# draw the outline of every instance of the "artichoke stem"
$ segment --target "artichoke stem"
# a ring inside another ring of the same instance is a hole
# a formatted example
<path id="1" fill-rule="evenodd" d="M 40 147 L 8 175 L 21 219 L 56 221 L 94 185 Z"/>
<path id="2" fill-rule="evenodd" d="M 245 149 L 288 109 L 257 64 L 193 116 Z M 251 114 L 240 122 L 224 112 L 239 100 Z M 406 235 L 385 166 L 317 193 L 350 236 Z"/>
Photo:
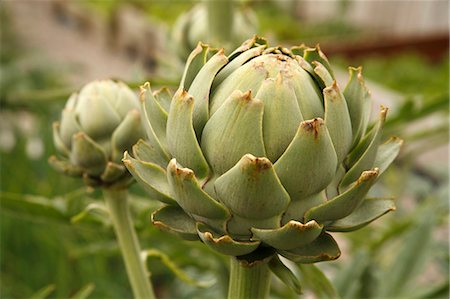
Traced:
<path id="1" fill-rule="evenodd" d="M 134 229 L 129 209 L 128 200 L 128 190 L 124 189 L 104 188 L 103 191 L 104 198 L 111 217 L 118 243 L 124 260 L 127 273 L 133 292 L 135 299 L 151 299 L 155 298 L 152 286 L 150 282 L 150 274 L 147 270 L 144 263 L 140 255 L 140 247 L 136 233 Z"/>
<path id="2" fill-rule="evenodd" d="M 232 0 L 208 0 L 206 4 L 207 4 L 207 11 L 208 25 L 209 31 L 208 40 L 213 46 L 217 43 L 218 45 L 231 42 L 233 29 L 234 19 L 234 13 L 233 6 L 234 4 Z"/>
<path id="3" fill-rule="evenodd" d="M 230 277 L 228 293 L 228 299 L 245 299 L 256 298 L 261 299 L 268 298 L 270 287 L 270 279 L 271 274 L 266 260 L 258 261 L 250 263 L 240 261 L 234 257 L 231 257 Z"/>

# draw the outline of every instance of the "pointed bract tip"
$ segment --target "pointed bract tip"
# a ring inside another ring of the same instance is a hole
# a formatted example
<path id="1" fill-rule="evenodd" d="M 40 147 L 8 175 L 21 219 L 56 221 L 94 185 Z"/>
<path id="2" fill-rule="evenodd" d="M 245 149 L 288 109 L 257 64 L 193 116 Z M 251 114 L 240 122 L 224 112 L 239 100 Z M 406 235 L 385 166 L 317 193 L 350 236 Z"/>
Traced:
<path id="1" fill-rule="evenodd" d="M 131 165 L 130 156 L 128 152 L 129 151 L 125 151 L 123 154 L 123 156 L 121 160 L 126 166 Z"/>
<path id="2" fill-rule="evenodd" d="M 247 101 L 250 101 L 252 98 L 252 94 L 251 90 L 249 90 L 241 94 L 241 98 Z"/>
<path id="3" fill-rule="evenodd" d="M 253 168 L 256 172 L 260 172 L 264 170 L 268 169 L 272 167 L 272 162 L 271 164 L 270 160 L 265 157 L 257 157 L 251 154 L 247 154 L 242 157 L 241 161 L 242 161 L 244 167 L 249 167 Z"/>
<path id="4" fill-rule="evenodd" d="M 329 86 L 325 87 L 323 91 L 324 95 L 327 95 L 333 98 L 336 97 L 339 92 L 339 88 L 335 79 L 332 84 Z"/>
<path id="5" fill-rule="evenodd" d="M 78 132 L 75 134 L 73 136 L 74 139 L 78 139 L 79 140 L 84 139 L 86 138 L 86 134 L 84 132 L 80 131 L 81 132 Z"/>
<path id="6" fill-rule="evenodd" d="M 167 168 L 168 170 L 169 171 L 182 179 L 190 179 L 194 177 L 195 176 L 194 171 L 188 168 L 186 168 L 178 167 L 177 163 L 175 158 L 174 158 L 170 160 L 170 161 Z"/>
<path id="7" fill-rule="evenodd" d="M 380 117 L 384 119 L 386 118 L 387 114 L 389 109 L 385 106 L 384 105 L 380 105 Z"/>
<path id="8" fill-rule="evenodd" d="M 365 181 L 367 181 L 378 176 L 379 172 L 379 169 L 377 168 L 375 168 L 372 170 L 363 171 L 360 177 L 358 178 L 357 183 L 359 184 Z"/>
<path id="9" fill-rule="evenodd" d="M 404 142 L 405 141 L 401 138 L 397 136 L 391 136 L 389 140 L 388 139 L 387 144 L 388 142 L 392 142 L 399 143 L 401 147 L 402 145 L 403 147 Z"/>

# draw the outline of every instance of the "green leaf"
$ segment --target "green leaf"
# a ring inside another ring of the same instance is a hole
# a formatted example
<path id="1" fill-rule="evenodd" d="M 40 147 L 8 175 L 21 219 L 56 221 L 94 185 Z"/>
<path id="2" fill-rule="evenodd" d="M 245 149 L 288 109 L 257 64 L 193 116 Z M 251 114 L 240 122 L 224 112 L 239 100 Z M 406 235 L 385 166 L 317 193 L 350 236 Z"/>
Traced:
<path id="1" fill-rule="evenodd" d="M 296 293 L 298 294 L 302 294 L 302 290 L 301 285 L 299 280 L 295 275 L 287 266 L 282 263 L 277 254 L 269 261 L 268 265 L 271 271 L 284 283 Z"/>
<path id="2" fill-rule="evenodd" d="M 324 298 L 335 299 L 340 298 L 336 290 L 333 285 L 328 279 L 322 271 L 316 266 L 312 264 L 307 265 L 303 264 L 297 264 L 301 274 L 300 279 L 305 287 L 305 289 L 309 289 L 315 294 L 317 298 Z"/>
<path id="3" fill-rule="evenodd" d="M 40 196 L 27 195 L 1 192 L 0 195 L 0 201 L 2 209 L 27 215 L 36 218 L 40 218 L 44 220 L 61 221 L 65 222 L 68 220 L 66 203 L 63 198 L 52 199 Z"/>
<path id="4" fill-rule="evenodd" d="M 92 283 L 90 283 L 84 286 L 73 295 L 69 298 L 72 299 L 85 299 L 89 297 L 91 295 L 95 288 L 95 285 Z"/>
<path id="5" fill-rule="evenodd" d="M 335 276 L 334 284 L 341 298 L 348 298 L 348 299 L 356 297 L 356 293 L 361 286 L 363 278 L 362 277 L 366 269 L 371 261 L 373 261 L 367 250 L 361 250 L 357 252 L 353 252 L 351 261 L 347 262 L 343 269 L 340 269 L 339 274 Z"/>
<path id="6" fill-rule="evenodd" d="M 147 249 L 141 252 L 146 262 L 150 258 L 156 258 L 162 262 L 166 267 L 182 281 L 191 285 L 202 288 L 208 288 L 216 283 L 216 279 L 206 280 L 199 280 L 191 277 L 177 265 L 173 262 L 169 256 L 162 252 L 158 250 L 154 249 Z"/>
<path id="7" fill-rule="evenodd" d="M 380 281 L 381 284 L 377 294 L 375 294 L 381 298 L 392 297 L 397 297 L 401 296 L 410 284 L 415 276 L 420 270 L 424 261 L 428 255 L 428 249 L 430 248 L 432 239 L 432 232 L 435 222 L 434 212 L 433 209 L 429 209 L 423 213 L 421 220 L 416 228 L 410 231 L 394 259 L 389 271 L 385 274 L 384 278 Z"/>
<path id="8" fill-rule="evenodd" d="M 52 294 L 56 288 L 57 287 L 53 284 L 47 285 L 49 286 L 44 287 L 36 292 L 30 296 L 30 299 L 44 299 L 50 296 L 51 292 Z"/>
<path id="9" fill-rule="evenodd" d="M 83 221 L 92 221 L 99 222 L 105 225 L 109 226 L 111 225 L 111 221 L 109 211 L 105 206 L 104 204 L 100 203 L 91 203 L 81 212 L 71 217 L 70 221 L 72 222 L 70 223 L 77 223 Z"/>

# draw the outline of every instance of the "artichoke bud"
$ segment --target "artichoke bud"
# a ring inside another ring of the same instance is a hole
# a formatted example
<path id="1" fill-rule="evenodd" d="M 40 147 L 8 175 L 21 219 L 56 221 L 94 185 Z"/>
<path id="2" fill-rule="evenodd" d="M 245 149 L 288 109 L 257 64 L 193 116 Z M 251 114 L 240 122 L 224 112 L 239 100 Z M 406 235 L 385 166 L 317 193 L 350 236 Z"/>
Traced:
<path id="1" fill-rule="evenodd" d="M 185 61 L 189 54 L 196 46 L 198 41 L 202 41 L 210 43 L 219 43 L 228 50 L 230 50 L 237 46 L 250 35 L 257 31 L 258 23 L 256 16 L 250 9 L 236 9 L 234 1 L 217 1 L 209 3 L 209 2 L 199 4 L 195 6 L 187 12 L 179 16 L 174 25 L 171 34 L 171 40 L 178 56 Z"/>
<path id="2" fill-rule="evenodd" d="M 173 97 L 166 117 L 151 116 L 150 108 L 145 115 L 153 133 L 148 144 L 140 142 L 133 149 L 134 158 L 126 154 L 123 162 L 136 179 L 167 205 L 154 213 L 152 219 L 155 224 L 186 239 L 193 240 L 199 239 L 214 250 L 227 255 L 256 255 L 263 248 L 268 248 L 294 261 L 307 263 L 336 259 L 340 254 L 339 247 L 328 231 L 351 231 L 364 226 L 393 209 L 392 199 L 366 198 L 370 188 L 398 155 L 402 142 L 398 137 L 382 143 L 382 132 L 387 110 L 382 107 L 378 123 L 369 127 L 370 97 L 362 77 L 361 69 L 350 68 L 350 80 L 342 92 L 336 81 L 329 61 L 318 47 L 299 46 L 290 50 L 282 47 L 269 48 L 265 40 L 255 36 L 225 58 L 221 50 L 208 59 L 206 45 L 200 45 L 188 58 L 179 89 Z M 164 132 L 155 128 L 167 128 Z"/>
<path id="3" fill-rule="evenodd" d="M 141 123 L 140 106 L 137 97 L 129 87 L 122 83 L 107 80 L 92 82 L 84 86 L 79 93 L 72 94 L 62 112 L 61 121 L 53 124 L 53 133 L 55 146 L 62 158 L 51 157 L 50 162 L 58 171 L 75 176 L 82 176 L 87 184 L 95 186 L 100 185 L 109 185 L 121 182 L 128 183 L 130 180 L 130 176 L 126 168 L 122 165 L 121 161 L 124 151 L 131 150 L 133 145 L 144 135 Z"/>

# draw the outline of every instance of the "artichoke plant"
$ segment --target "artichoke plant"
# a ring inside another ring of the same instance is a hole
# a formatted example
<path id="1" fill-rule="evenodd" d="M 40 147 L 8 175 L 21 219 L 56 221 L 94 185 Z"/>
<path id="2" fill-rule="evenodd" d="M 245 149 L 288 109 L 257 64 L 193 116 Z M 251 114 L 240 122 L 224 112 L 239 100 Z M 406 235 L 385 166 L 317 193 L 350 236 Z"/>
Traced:
<path id="1" fill-rule="evenodd" d="M 129 280 L 135 297 L 151 299 L 155 298 L 152 286 L 149 280 L 149 274 L 141 258 L 141 248 L 133 224 L 128 203 L 128 187 L 133 180 L 130 174 L 121 162 L 124 151 L 128 150 L 141 138 L 145 135 L 142 125 L 139 100 L 135 93 L 124 83 L 106 80 L 91 82 L 84 86 L 79 93 L 72 94 L 62 112 L 61 121 L 53 124 L 54 143 L 62 158 L 59 159 L 55 156 L 50 157 L 49 162 L 57 170 L 65 174 L 82 177 L 87 185 L 93 187 L 101 187 L 107 211 L 113 225 L 119 246 L 121 250 Z"/>
<path id="2" fill-rule="evenodd" d="M 139 142 L 133 147 L 132 154 L 125 153 L 123 161 L 132 174 L 150 193 L 151 197 L 167 204 L 152 214 L 152 223 L 187 240 L 200 240 L 215 251 L 226 255 L 253 258 L 266 251 L 272 256 L 278 254 L 298 263 L 309 263 L 337 259 L 341 253 L 330 232 L 344 232 L 356 230 L 395 208 L 391 199 L 379 198 L 366 198 L 369 190 L 398 154 L 402 141 L 394 137 L 383 144 L 381 137 L 387 109 L 381 106 L 377 123 L 369 125 L 371 105 L 370 94 L 365 85 L 360 68 L 350 68 L 350 79 L 342 92 L 337 84 L 328 60 L 318 47 L 312 48 L 301 46 L 291 48 L 269 47 L 264 39 L 255 36 L 226 57 L 223 50 L 216 51 L 200 43 L 189 56 L 179 88 L 171 99 L 166 91 L 153 93 L 148 82 L 141 89 L 142 112 L 149 143 Z"/>
<path id="3" fill-rule="evenodd" d="M 204 3 L 198 4 L 188 11 L 182 14 L 176 21 L 171 34 L 171 38 L 178 56 L 184 61 L 200 40 L 214 44 L 217 43 L 222 45 L 223 47 L 232 49 L 239 45 L 245 38 L 255 33 L 257 26 L 257 19 L 254 13 L 249 9 L 235 9 L 235 5 L 234 1 L 228 0 L 221 1 L 213 0 L 208 0 Z"/>
<path id="4" fill-rule="evenodd" d="M 79 93 L 72 94 L 66 104 L 61 117 L 61 121 L 53 124 L 54 143 L 62 158 L 50 157 L 50 164 L 60 172 L 74 176 L 82 176 L 87 184 L 93 186 L 111 185 L 118 183 L 128 183 L 132 177 L 120 161 L 124 152 L 146 134 L 141 126 L 140 106 L 138 98 L 129 87 L 120 82 L 117 83 L 109 80 L 91 82 L 83 87 Z"/>

